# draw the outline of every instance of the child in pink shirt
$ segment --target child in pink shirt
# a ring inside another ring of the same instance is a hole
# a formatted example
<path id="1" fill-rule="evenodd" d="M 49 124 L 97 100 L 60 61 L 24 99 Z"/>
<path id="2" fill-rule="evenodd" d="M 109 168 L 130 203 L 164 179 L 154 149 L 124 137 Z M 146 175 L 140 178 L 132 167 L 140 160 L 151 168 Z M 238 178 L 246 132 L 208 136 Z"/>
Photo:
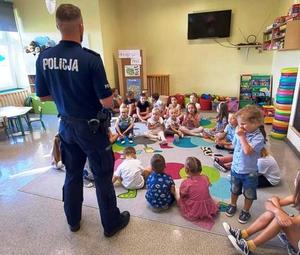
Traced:
<path id="1" fill-rule="evenodd" d="M 214 222 L 214 218 L 218 212 L 218 204 L 214 201 L 209 192 L 210 183 L 207 176 L 201 174 L 202 168 L 201 163 L 198 158 L 192 157 L 188 157 L 185 162 L 185 170 L 188 176 L 188 178 L 181 183 L 179 191 L 180 198 L 178 199 L 178 203 L 182 216 L 188 220 L 202 227 L 212 228 Z"/>
<path id="2" fill-rule="evenodd" d="M 200 117 L 198 113 L 197 114 L 197 109 L 194 103 L 189 103 L 187 106 L 187 110 L 183 118 L 182 125 L 179 129 L 184 135 L 197 136 L 203 136 L 203 132 L 204 128 L 200 126 Z"/>

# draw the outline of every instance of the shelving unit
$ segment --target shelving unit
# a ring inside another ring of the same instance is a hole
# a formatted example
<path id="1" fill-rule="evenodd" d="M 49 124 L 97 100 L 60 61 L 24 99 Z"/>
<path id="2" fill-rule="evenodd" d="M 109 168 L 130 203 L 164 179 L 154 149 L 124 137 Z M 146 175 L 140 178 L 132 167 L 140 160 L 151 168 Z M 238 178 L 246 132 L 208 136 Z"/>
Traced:
<path id="1" fill-rule="evenodd" d="M 270 75 L 258 74 L 242 74 L 240 78 L 240 90 L 239 103 L 240 101 L 239 107 L 241 108 L 249 104 L 256 104 L 261 106 L 271 104 L 272 88 L 272 76 Z"/>
<path id="2" fill-rule="evenodd" d="M 300 49 L 300 20 L 292 19 L 288 21 L 287 21 L 274 25 L 269 29 L 266 30 L 263 34 L 263 47 L 262 45 L 263 50 L 285 50 Z"/>

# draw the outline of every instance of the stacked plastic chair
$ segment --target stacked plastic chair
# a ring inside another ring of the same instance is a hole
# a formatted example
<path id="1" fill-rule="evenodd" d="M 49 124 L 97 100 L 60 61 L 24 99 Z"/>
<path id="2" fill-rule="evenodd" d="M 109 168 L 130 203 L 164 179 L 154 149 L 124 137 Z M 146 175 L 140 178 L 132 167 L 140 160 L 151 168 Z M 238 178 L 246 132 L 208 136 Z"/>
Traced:
<path id="1" fill-rule="evenodd" d="M 296 83 L 298 68 L 282 68 L 281 71 L 281 76 L 276 96 L 275 112 L 274 119 L 272 125 L 271 137 L 277 139 L 281 140 L 285 138 L 287 134 L 292 105 L 294 92 Z"/>

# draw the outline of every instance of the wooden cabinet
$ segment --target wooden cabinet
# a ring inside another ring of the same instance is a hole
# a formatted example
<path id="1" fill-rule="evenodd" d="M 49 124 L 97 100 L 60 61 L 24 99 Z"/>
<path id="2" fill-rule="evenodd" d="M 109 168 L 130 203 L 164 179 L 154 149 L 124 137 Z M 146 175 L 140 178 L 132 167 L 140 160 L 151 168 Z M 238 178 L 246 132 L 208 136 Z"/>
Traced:
<path id="1" fill-rule="evenodd" d="M 289 50 L 296 49 L 300 49 L 300 20 L 294 20 L 288 23 L 287 22 L 285 37 L 284 49 Z"/>
<path id="2" fill-rule="evenodd" d="M 285 22 L 278 24 L 277 24 L 264 32 L 263 37 L 263 50 L 295 50 L 300 49 L 300 20 L 292 20 Z"/>

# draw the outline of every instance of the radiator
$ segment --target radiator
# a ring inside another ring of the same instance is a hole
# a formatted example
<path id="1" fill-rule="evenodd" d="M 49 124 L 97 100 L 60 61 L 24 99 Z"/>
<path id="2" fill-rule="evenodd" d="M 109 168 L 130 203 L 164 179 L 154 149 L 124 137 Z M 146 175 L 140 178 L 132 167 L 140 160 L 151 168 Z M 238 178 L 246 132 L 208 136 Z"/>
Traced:
<path id="1" fill-rule="evenodd" d="M 164 95 L 169 96 L 169 75 L 147 75 L 147 84 L 148 94 L 150 95 L 154 93 L 159 93 L 160 95 Z"/>
<path id="2" fill-rule="evenodd" d="M 30 93 L 29 89 L 24 89 L 20 90 L 12 91 L 1 94 L 0 95 L 0 107 L 9 106 L 24 106 L 24 104 L 25 98 L 29 96 L 30 94 Z"/>

